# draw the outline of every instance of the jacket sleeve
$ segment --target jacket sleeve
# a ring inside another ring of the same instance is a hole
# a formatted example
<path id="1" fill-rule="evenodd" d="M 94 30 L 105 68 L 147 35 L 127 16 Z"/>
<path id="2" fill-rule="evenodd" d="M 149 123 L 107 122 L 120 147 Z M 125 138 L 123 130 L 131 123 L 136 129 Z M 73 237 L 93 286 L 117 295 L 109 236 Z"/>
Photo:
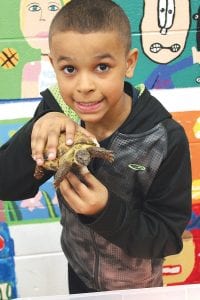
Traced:
<path id="1" fill-rule="evenodd" d="M 20 200 L 32 197 L 38 192 L 39 186 L 52 176 L 52 172 L 47 172 L 47 174 L 40 180 L 35 179 L 33 175 L 36 166 L 34 161 L 31 156 L 31 135 L 33 126 L 36 120 L 44 114 L 52 110 L 50 108 L 43 99 L 39 104 L 37 108 L 33 118 L 27 123 L 9 140 L 5 144 L 1 146 L 0 151 L 0 200 Z"/>
<path id="2" fill-rule="evenodd" d="M 168 152 L 166 158 L 162 163 L 149 191 L 140 208 L 135 208 L 131 207 L 116 194 L 110 193 L 107 206 L 103 212 L 92 222 L 88 222 L 88 226 L 109 241 L 123 249 L 129 255 L 144 258 L 160 258 L 180 252 L 182 248 L 182 234 L 191 216 L 191 167 L 188 141 L 182 128 L 178 127 L 179 129 L 168 131 Z"/>

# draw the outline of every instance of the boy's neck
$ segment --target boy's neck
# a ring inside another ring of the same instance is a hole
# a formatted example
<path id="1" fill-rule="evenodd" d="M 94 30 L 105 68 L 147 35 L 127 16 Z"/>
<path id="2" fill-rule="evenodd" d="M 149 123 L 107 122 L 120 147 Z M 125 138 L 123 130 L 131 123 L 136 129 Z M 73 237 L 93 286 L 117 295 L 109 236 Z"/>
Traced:
<path id="1" fill-rule="evenodd" d="M 102 120 L 98 123 L 90 123 L 86 122 L 85 124 L 85 128 L 91 133 L 95 136 L 98 141 L 102 141 L 110 136 L 122 125 L 129 115 L 131 111 L 133 103 L 131 97 L 126 94 L 123 109 L 118 112 L 112 113 L 112 117 L 108 118 L 107 119 L 102 121 Z"/>

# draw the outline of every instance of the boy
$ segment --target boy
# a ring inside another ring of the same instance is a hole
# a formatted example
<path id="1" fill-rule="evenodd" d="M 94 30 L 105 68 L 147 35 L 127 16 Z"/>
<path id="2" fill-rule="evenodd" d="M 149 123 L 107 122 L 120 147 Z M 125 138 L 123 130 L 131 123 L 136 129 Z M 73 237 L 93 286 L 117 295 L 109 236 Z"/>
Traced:
<path id="1" fill-rule="evenodd" d="M 61 223 L 63 227 L 61 240 L 62 248 L 69 262 L 69 289 L 71 293 L 150 287 L 162 285 L 162 263 L 165 256 L 180 252 L 182 248 L 181 236 L 189 220 L 191 211 L 191 180 L 190 157 L 187 139 L 181 126 L 174 121 L 162 105 L 141 85 L 136 89 L 123 79 L 132 77 L 137 60 L 137 49 L 130 50 L 131 44 L 130 24 L 127 17 L 119 6 L 110 0 L 72 0 L 58 12 L 51 25 L 49 34 L 50 58 L 56 74 L 60 92 L 66 104 L 79 116 L 82 126 L 97 138 L 101 146 L 114 151 L 115 159 L 114 164 L 95 160 L 89 166 L 89 170 L 83 174 L 85 184 L 70 172 L 57 191 L 61 212 Z M 49 149 L 49 160 L 54 157 L 59 133 L 66 130 L 68 137 L 72 138 L 75 126 L 64 114 L 50 92 L 47 90 L 42 93 L 43 99 L 38 108 L 33 119 L 12 138 L 1 150 L 4 161 L 1 168 L 5 173 L 6 156 L 13 163 L 24 162 L 23 169 L 17 166 L 17 177 L 13 173 L 13 165 L 8 184 L 1 176 L 1 185 L 0 198 L 25 198 L 35 195 L 40 185 L 51 176 L 52 172 L 46 171 L 45 177 L 39 181 L 33 178 L 35 165 L 31 157 L 30 139 L 32 131 L 32 155 L 38 164 L 42 164 L 41 152 L 46 142 Z M 16 190 L 11 192 L 8 188 L 12 184 Z"/>

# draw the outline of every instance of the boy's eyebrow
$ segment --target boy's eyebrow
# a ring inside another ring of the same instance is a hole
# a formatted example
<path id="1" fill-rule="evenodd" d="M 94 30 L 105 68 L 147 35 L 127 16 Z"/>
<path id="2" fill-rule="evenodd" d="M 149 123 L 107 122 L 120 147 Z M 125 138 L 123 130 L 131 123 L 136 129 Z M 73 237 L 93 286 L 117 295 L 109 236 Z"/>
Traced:
<path id="1" fill-rule="evenodd" d="M 108 58 L 114 59 L 114 57 L 109 53 L 101 53 L 103 54 L 99 54 L 95 55 L 95 58 L 101 59 Z"/>
<path id="2" fill-rule="evenodd" d="M 59 58 L 58 56 L 57 62 L 66 61 L 72 61 L 72 58 L 70 57 L 64 56 L 60 56 Z"/>
<path id="3" fill-rule="evenodd" d="M 109 53 L 101 53 L 103 54 L 98 54 L 93 57 L 96 59 L 102 59 L 109 58 L 113 60 L 114 60 L 114 57 Z M 58 63 L 64 61 L 73 61 L 73 58 L 72 57 L 64 56 L 60 56 L 57 60 Z"/>

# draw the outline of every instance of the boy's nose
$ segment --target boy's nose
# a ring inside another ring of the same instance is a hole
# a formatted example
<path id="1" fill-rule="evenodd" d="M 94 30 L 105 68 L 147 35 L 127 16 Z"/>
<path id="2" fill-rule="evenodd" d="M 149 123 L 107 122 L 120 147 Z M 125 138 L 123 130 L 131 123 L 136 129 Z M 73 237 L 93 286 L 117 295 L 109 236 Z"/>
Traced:
<path id="1" fill-rule="evenodd" d="M 79 76 L 77 82 L 77 91 L 80 93 L 87 93 L 95 90 L 95 87 L 93 79 L 91 75 L 86 74 L 82 74 L 80 75 Z"/>

